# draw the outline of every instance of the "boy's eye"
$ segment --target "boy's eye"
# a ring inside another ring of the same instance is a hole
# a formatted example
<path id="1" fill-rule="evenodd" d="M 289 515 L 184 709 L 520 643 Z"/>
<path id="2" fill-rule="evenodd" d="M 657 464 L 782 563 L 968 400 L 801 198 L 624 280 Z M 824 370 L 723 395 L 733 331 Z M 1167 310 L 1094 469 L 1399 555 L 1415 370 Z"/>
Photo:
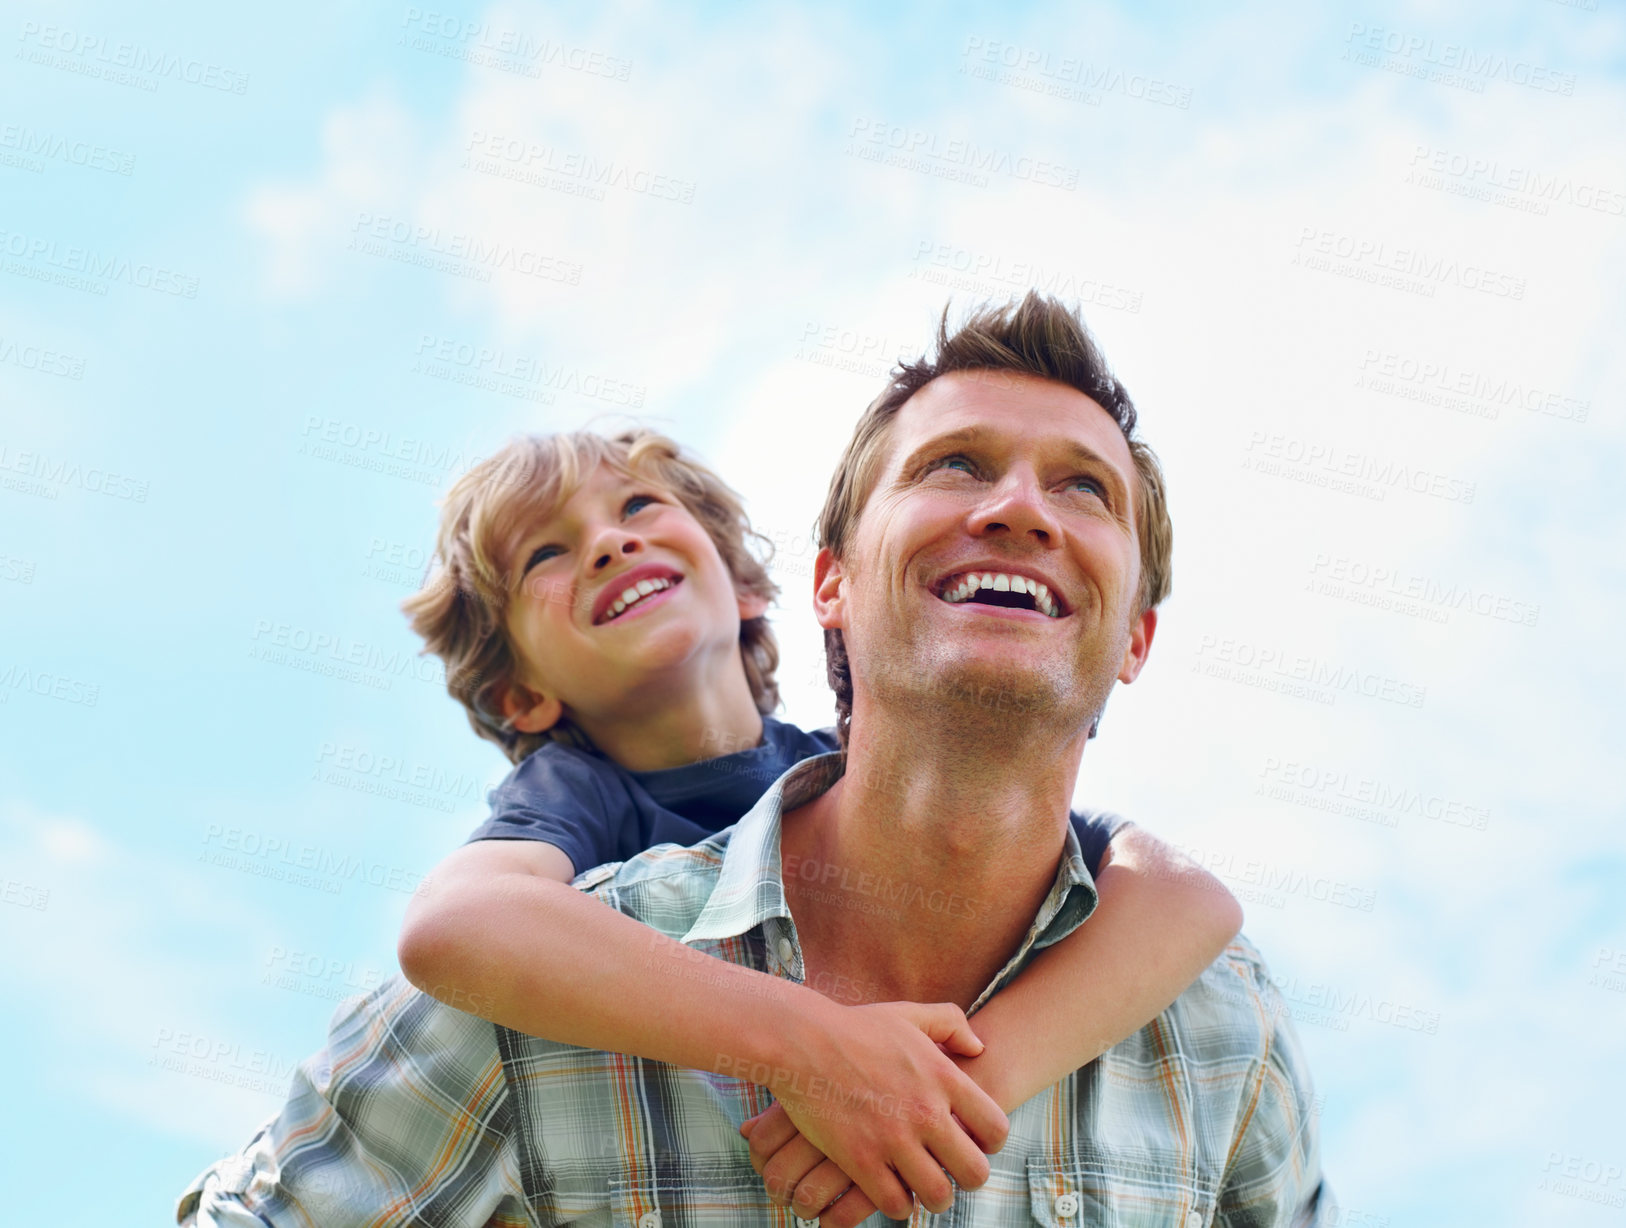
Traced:
<path id="1" fill-rule="evenodd" d="M 640 494 L 630 497 L 624 506 L 623 515 L 630 516 L 647 506 L 659 502 L 653 496 Z"/>
<path id="2" fill-rule="evenodd" d="M 563 553 L 563 547 L 549 543 L 535 550 L 527 562 L 525 569 L 527 573 L 537 565 Z"/>

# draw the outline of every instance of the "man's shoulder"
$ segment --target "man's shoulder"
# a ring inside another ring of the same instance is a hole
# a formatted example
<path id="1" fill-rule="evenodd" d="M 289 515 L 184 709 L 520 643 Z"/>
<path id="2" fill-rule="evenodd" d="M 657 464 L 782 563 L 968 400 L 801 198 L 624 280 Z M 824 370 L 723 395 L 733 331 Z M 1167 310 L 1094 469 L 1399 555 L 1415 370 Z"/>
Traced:
<path id="1" fill-rule="evenodd" d="M 1220 1205 L 1238 1222 L 1262 1206 L 1288 1211 L 1303 1222 L 1325 1222 L 1335 1205 L 1320 1176 L 1318 1099 L 1287 1003 L 1258 950 L 1240 935 L 1162 1017 L 1171 1023 L 1192 1075 L 1195 1117 L 1215 1139 L 1228 1132 L 1225 1189 Z"/>
<path id="2" fill-rule="evenodd" d="M 1167 1050 L 1171 1044 L 1189 1060 L 1203 1064 L 1260 1061 L 1282 1043 L 1287 1009 L 1259 950 L 1246 938 L 1239 934 L 1225 950 L 1153 1023 L 1124 1043 L 1150 1057 Z"/>
<path id="3" fill-rule="evenodd" d="M 448 989 L 444 994 L 431 994 L 419 989 L 398 973 L 384 980 L 367 994 L 343 1000 L 330 1020 L 328 1046 L 311 1061 L 329 1063 L 330 1071 L 342 1063 L 363 1063 L 395 1050 L 441 1053 L 451 1060 L 484 1062 L 494 1041 L 491 1024 L 478 1014 L 484 1006 L 478 1001 Z"/>
<path id="4" fill-rule="evenodd" d="M 665 932 L 686 932 L 705 904 L 716 882 L 734 827 L 730 825 L 694 845 L 658 844 L 624 861 L 597 866 L 578 875 L 572 885 L 605 903 Z"/>
<path id="5" fill-rule="evenodd" d="M 1194 1140 L 1197 1171 L 1233 1222 L 1254 1222 L 1241 1213 L 1244 1207 L 1313 1207 L 1319 1185 L 1316 1104 L 1312 1083 L 1284 1002 L 1261 955 L 1248 940 L 1239 936 L 1163 1013 L 1129 1039 L 1107 1051 L 1098 1068 L 1079 1072 L 1091 1090 L 1102 1137 L 1135 1139 L 1138 1131 L 1162 1132 L 1176 1116 L 1182 1121 L 1181 1136 Z"/>
<path id="6" fill-rule="evenodd" d="M 364 1209 L 413 1205 L 423 1194 L 425 1173 L 451 1173 L 442 1186 L 458 1198 L 483 1182 L 504 1141 L 489 1125 L 501 1117 L 508 1093 L 493 1025 L 468 1012 L 479 1005 L 465 1000 L 465 1011 L 443 1003 L 394 975 L 367 993 L 343 1001 L 332 1016 L 326 1046 L 293 1068 L 286 1102 L 241 1152 L 209 1166 L 181 1195 L 176 1216 L 215 1223 L 215 1213 L 236 1212 L 230 1222 L 357 1224 Z M 388 1154 L 390 1164 L 367 1163 L 368 1154 Z"/>

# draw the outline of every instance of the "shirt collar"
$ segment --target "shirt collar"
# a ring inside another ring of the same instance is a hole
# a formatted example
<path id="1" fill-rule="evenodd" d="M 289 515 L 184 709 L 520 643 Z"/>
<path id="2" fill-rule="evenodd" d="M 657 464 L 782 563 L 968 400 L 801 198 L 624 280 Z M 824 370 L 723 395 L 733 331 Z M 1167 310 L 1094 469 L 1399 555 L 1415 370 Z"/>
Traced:
<path id="1" fill-rule="evenodd" d="M 773 917 L 791 919 L 783 889 L 780 837 L 783 814 L 804 804 L 826 791 L 844 773 L 845 754 L 837 751 L 802 760 L 783 773 L 749 811 L 732 827 L 717 879 L 707 903 L 682 941 L 716 940 L 740 936 Z"/>
<path id="2" fill-rule="evenodd" d="M 845 771 L 845 754 L 838 751 L 805 759 L 785 772 L 731 830 L 714 888 L 691 929 L 683 936 L 684 943 L 737 937 L 777 917 L 786 921 L 795 950 L 794 967 L 801 968 L 800 953 L 784 892 L 780 839 L 783 815 L 825 792 Z M 1097 892 L 1070 821 L 1055 880 L 1016 952 L 972 1006 L 972 1012 L 1013 978 L 1033 953 L 1063 939 L 1087 919 L 1097 905 Z"/>

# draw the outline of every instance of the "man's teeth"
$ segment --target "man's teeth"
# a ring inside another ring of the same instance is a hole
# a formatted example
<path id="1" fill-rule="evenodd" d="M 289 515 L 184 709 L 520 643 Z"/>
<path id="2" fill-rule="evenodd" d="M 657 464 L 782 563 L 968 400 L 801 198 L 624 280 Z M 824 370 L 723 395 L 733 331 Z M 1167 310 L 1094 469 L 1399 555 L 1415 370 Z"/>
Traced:
<path id="1" fill-rule="evenodd" d="M 668 578 L 653 580 L 642 580 L 624 590 L 610 606 L 607 621 L 618 616 L 626 609 L 644 597 L 657 592 L 673 587 L 676 581 Z"/>
<path id="2" fill-rule="evenodd" d="M 1037 608 L 1049 617 L 1060 617 L 1060 610 L 1046 585 L 1027 577 L 1006 573 L 973 573 L 965 574 L 943 591 L 942 598 L 949 603 L 962 603 L 983 588 L 1001 592 L 1025 592 L 1033 596 Z"/>

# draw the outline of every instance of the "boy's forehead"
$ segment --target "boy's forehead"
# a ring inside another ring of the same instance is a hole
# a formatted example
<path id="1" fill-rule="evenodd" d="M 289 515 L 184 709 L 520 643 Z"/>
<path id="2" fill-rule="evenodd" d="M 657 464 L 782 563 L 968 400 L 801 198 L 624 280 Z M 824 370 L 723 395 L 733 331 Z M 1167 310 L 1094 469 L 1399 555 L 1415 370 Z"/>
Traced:
<path id="1" fill-rule="evenodd" d="M 552 506 L 544 511 L 544 519 L 563 519 L 578 518 L 608 491 L 637 480 L 637 476 L 625 467 L 616 466 L 608 461 L 600 461 L 580 472 L 574 487 L 562 484 Z"/>

